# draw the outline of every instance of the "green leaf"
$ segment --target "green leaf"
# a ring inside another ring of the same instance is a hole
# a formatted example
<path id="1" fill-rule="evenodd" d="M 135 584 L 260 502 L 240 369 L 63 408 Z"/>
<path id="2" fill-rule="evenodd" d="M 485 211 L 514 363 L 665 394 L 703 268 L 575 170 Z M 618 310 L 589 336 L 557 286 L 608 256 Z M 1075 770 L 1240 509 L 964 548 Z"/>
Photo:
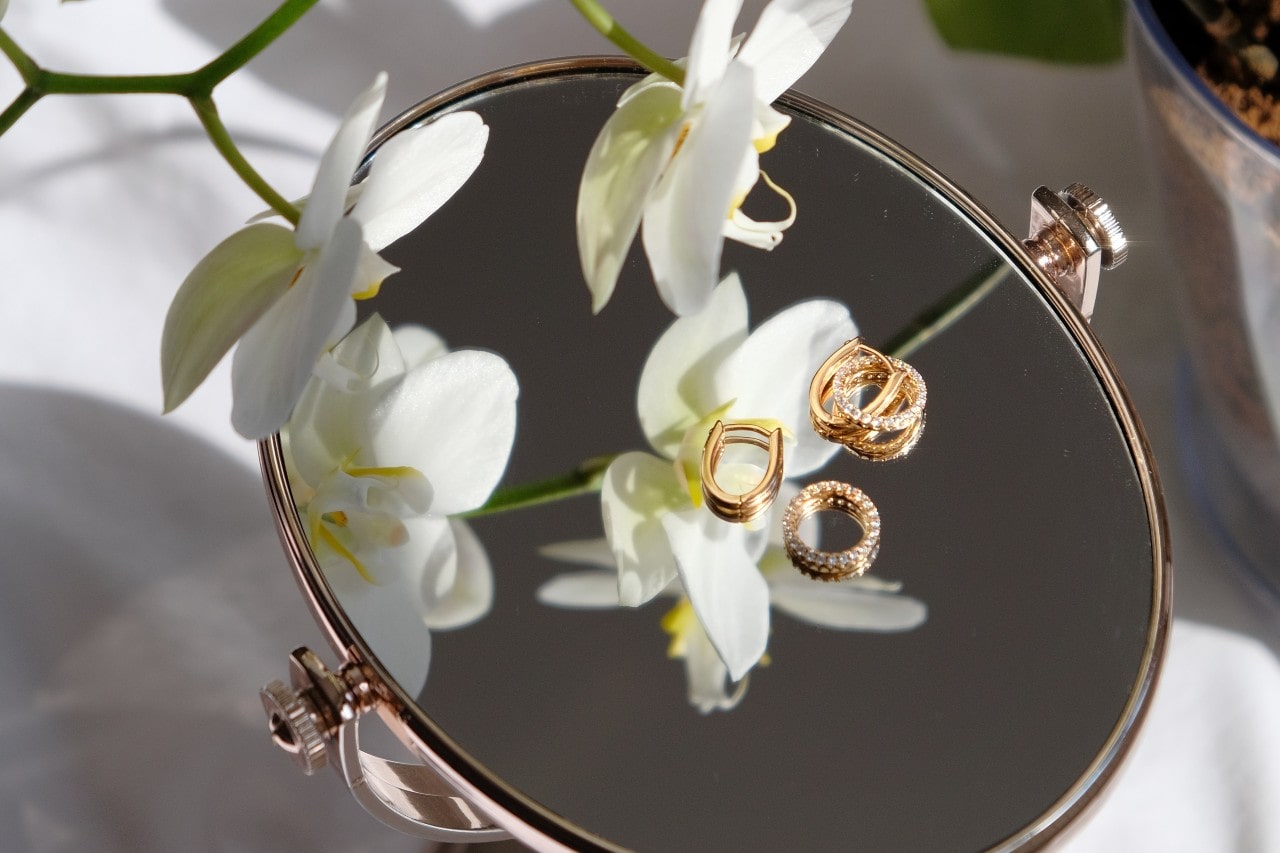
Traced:
<path id="1" fill-rule="evenodd" d="M 161 360 L 165 412 L 172 411 L 197 387 L 231 347 L 274 302 L 288 290 L 303 254 L 296 246 L 292 230 L 275 224 L 259 223 L 240 230 L 218 245 L 196 265 L 178 290 L 170 306 L 163 329 Z"/>
<path id="2" fill-rule="evenodd" d="M 1105 63 L 1121 60 L 1124 50 L 1125 0 L 923 0 L 936 28 L 946 43 L 953 49 L 1004 54 L 1060 63 Z"/>

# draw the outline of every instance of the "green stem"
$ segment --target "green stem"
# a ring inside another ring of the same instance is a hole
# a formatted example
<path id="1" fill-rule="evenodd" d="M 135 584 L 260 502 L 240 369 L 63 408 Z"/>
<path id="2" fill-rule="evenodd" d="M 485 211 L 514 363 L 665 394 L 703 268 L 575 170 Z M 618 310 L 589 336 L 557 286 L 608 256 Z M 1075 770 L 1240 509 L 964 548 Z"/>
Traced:
<path id="1" fill-rule="evenodd" d="M 211 97 L 191 97 L 190 101 L 200 121 L 214 146 L 242 180 L 274 210 L 296 226 L 300 218 L 299 209 L 273 189 L 251 165 L 236 146 L 225 126 L 218 115 L 217 108 Z"/>
<path id="2" fill-rule="evenodd" d="M 661 56 L 638 40 L 615 20 L 612 15 L 595 0 L 570 0 L 579 13 L 598 31 L 628 55 L 649 70 L 665 77 L 678 85 L 684 85 L 684 70 L 670 60 Z"/>
<path id="3" fill-rule="evenodd" d="M 38 73 L 37 84 L 43 94 L 76 95 L 131 94 L 169 94 L 186 95 L 196 88 L 194 74 L 136 75 L 97 75 L 49 71 L 41 69 Z"/>
<path id="4" fill-rule="evenodd" d="M 246 64 L 285 32 L 316 4 L 319 0 L 287 0 L 254 29 L 216 58 L 193 74 L 198 81 L 211 89 Z"/>
<path id="5" fill-rule="evenodd" d="M 0 49 L 19 72 L 24 82 L 29 85 L 40 70 L 38 65 L 20 48 L 4 30 L 0 28 Z"/>
<path id="6" fill-rule="evenodd" d="M 40 95 L 27 87 L 0 115 L 0 135 L 2 135 L 32 106 L 40 100 Z"/>
<path id="7" fill-rule="evenodd" d="M 0 49 L 23 77 L 26 87 L 14 102 L 0 114 L 0 134 L 4 133 L 36 102 L 45 95 L 152 94 L 178 94 L 190 102 L 213 145 L 242 180 L 275 211 L 296 225 L 301 217 L 298 208 L 273 189 L 240 152 L 219 116 L 212 95 L 215 87 L 250 61 L 285 32 L 316 4 L 317 0 L 285 0 L 276 10 L 245 36 L 200 69 L 189 73 L 153 75 L 97 75 L 49 71 L 41 67 L 0 28 Z"/>
<path id="8" fill-rule="evenodd" d="M 103 75 L 57 72 L 44 70 L 14 42 L 4 31 L 0 29 L 0 48 L 14 65 L 28 85 L 40 95 L 53 94 L 89 95 L 94 94 L 174 94 L 193 99 L 208 97 L 216 86 L 251 60 L 278 38 L 315 5 L 318 0 L 286 0 L 276 10 L 245 36 L 203 67 L 193 72 L 174 74 L 132 75 Z"/>
<path id="9" fill-rule="evenodd" d="M 588 459 L 566 474 L 536 482 L 505 487 L 495 490 L 483 506 L 457 516 L 464 518 L 472 518 L 530 507 L 600 490 L 604 472 L 617 455 L 609 455 Z"/>
<path id="10" fill-rule="evenodd" d="M 882 347 L 883 352 L 899 359 L 905 359 L 931 340 L 949 328 L 977 305 L 1006 278 L 1011 268 L 1001 261 L 992 271 L 979 271 L 942 297 L 938 302 L 923 311 L 913 322 L 893 336 Z"/>

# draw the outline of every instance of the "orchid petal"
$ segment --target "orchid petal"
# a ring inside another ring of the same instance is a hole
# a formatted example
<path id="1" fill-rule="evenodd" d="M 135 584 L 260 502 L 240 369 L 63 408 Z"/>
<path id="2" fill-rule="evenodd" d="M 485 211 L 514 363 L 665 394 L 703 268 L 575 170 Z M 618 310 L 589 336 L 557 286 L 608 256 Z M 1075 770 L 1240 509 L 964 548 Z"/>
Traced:
<path id="1" fill-rule="evenodd" d="M 810 300 L 783 310 L 756 329 L 725 363 L 717 376 L 719 396 L 737 400 L 730 412 L 734 418 L 769 418 L 779 420 L 795 437 L 796 445 L 786 451 L 786 477 L 803 476 L 825 464 L 838 449 L 838 445 L 823 440 L 809 428 L 808 390 L 813 374 L 829 354 L 858 333 L 845 305 L 829 300 Z"/>
<path id="2" fill-rule="evenodd" d="M 335 227 L 332 238 L 311 267 L 304 269 L 302 277 L 275 303 L 241 339 L 233 359 L 233 425 L 240 434 L 250 439 L 260 439 L 281 428 L 304 390 L 315 363 L 343 320 L 355 321 L 349 290 L 364 240 L 359 224 L 345 219 Z"/>
<path id="3" fill-rule="evenodd" d="M 536 594 L 537 600 L 544 605 L 580 609 L 611 609 L 619 606 L 617 577 L 615 572 L 593 569 L 557 575 L 539 587 Z"/>
<path id="4" fill-rule="evenodd" d="M 722 231 L 724 237 L 752 247 L 766 251 L 772 251 L 782 240 L 784 230 L 795 222 L 794 212 L 785 220 L 761 222 L 752 219 L 740 210 L 736 210 L 724 224 Z"/>
<path id="5" fill-rule="evenodd" d="M 311 512 L 321 514 L 335 512 L 342 512 L 349 515 L 377 513 L 396 518 L 408 517 L 415 514 L 415 508 L 429 502 L 429 486 L 424 494 L 411 488 L 404 494 L 398 494 L 399 478 L 353 475 L 340 469 L 334 471 L 322 481 L 309 507 Z"/>
<path id="6" fill-rule="evenodd" d="M 775 109 L 767 103 L 756 101 L 752 135 L 753 141 L 753 148 L 757 153 L 762 154 L 772 149 L 776 144 L 778 136 L 788 127 L 791 122 L 790 116 Z"/>
<path id="7" fill-rule="evenodd" d="M 675 456 L 688 428 L 732 399 L 718 399 L 715 385 L 715 371 L 728 355 L 746 339 L 748 322 L 746 297 L 737 274 L 730 274 L 714 290 L 706 307 L 700 312 L 676 319 L 655 343 L 645 363 L 637 389 L 637 410 L 642 429 L 655 450 L 669 459 Z"/>
<path id="8" fill-rule="evenodd" d="M 351 394 L 366 394 L 377 391 L 403 374 L 408 369 L 398 341 L 381 316 L 375 313 L 345 336 L 320 358 L 314 372 L 324 383 L 314 383 L 314 387 L 338 392 L 339 405 L 345 409 L 350 409 Z M 311 394 L 313 385 L 309 385 L 304 398 Z"/>
<path id="9" fill-rule="evenodd" d="M 325 577 L 343 611 L 362 637 L 365 647 L 369 648 L 400 686 L 411 695 L 416 695 L 425 684 L 431 655 L 431 637 L 415 603 L 415 594 L 408 587 L 406 578 L 401 576 L 384 586 L 371 585 L 362 579 L 354 569 L 347 565 L 325 570 Z"/>
<path id="10" fill-rule="evenodd" d="M 802 621 L 831 629 L 883 632 L 907 631 L 919 627 L 927 620 L 927 607 L 923 601 L 903 595 L 887 593 L 838 584 L 815 584 L 805 578 L 799 582 L 775 584 L 770 588 L 773 606 Z"/>
<path id="11" fill-rule="evenodd" d="M 701 625 L 695 623 L 689 630 L 685 638 L 685 661 L 688 701 L 702 713 L 706 714 L 716 710 L 730 710 L 738 705 L 745 694 L 749 681 L 748 675 L 737 681 L 732 690 L 728 688 L 728 670 Z"/>
<path id="12" fill-rule="evenodd" d="M 387 75 L 380 72 L 371 86 L 357 97 L 345 114 L 332 140 L 322 156 L 311 192 L 302 212 L 296 232 L 297 245 L 304 249 L 316 249 L 324 246 L 344 212 L 349 184 L 372 134 L 385 96 Z"/>
<path id="13" fill-rule="evenodd" d="M 762 178 L 767 187 L 778 195 L 788 204 L 789 211 L 786 217 L 779 220 L 758 222 L 745 214 L 740 207 L 734 209 L 724 224 L 722 232 L 725 237 L 765 251 L 771 251 L 781 242 L 784 232 L 793 225 L 796 219 L 797 207 L 792 195 L 772 181 L 765 172 L 757 170 L 756 175 Z"/>
<path id="14" fill-rule="evenodd" d="M 607 539 L 602 537 L 588 540 L 573 540 L 541 546 L 537 551 L 540 555 L 549 559 L 572 563 L 612 569 L 617 565 Z M 616 605 L 616 573 L 611 572 L 610 576 L 613 587 L 613 595 Z"/>
<path id="15" fill-rule="evenodd" d="M 670 158 L 680 131 L 680 89 L 671 83 L 657 83 L 636 91 L 634 95 L 627 96 L 605 124 L 590 151 L 580 184 L 576 216 L 579 252 L 584 277 L 592 296 L 592 311 L 599 312 L 610 299 L 623 264 L 640 223 L 646 200 Z"/>
<path id="16" fill-rule="evenodd" d="M 429 362 L 407 373 L 369 418 L 369 443 L 365 449 L 373 460 L 391 460 L 420 470 L 431 482 L 437 495 L 431 511 L 440 515 L 462 512 L 482 505 L 502 476 L 510 454 L 516 426 L 517 380 L 506 362 L 495 354 L 479 351 L 457 351 Z"/>
<path id="17" fill-rule="evenodd" d="M 755 68 L 757 98 L 764 103 L 771 103 L 803 76 L 830 44 L 849 16 L 853 0 L 773 0 L 763 11 L 751 35 L 739 54 L 738 60 Z"/>
<path id="18" fill-rule="evenodd" d="M 731 56 L 729 48 L 734 25 L 742 6 L 742 0 L 706 0 L 701 10 L 693 32 L 687 60 L 682 108 L 686 110 L 707 100 L 724 75 Z"/>
<path id="19" fill-rule="evenodd" d="M 705 511 L 667 512 L 662 520 L 682 583 L 699 620 L 733 680 L 738 681 L 757 663 L 765 651 L 769 629 L 769 592 L 767 584 L 746 548 L 744 533 L 740 526 L 722 521 Z"/>
<path id="20" fill-rule="evenodd" d="M 401 269 L 388 262 L 366 244 L 361 246 L 357 268 L 350 285 L 350 295 L 355 299 L 367 299 L 376 296 L 384 280 Z"/>
<path id="21" fill-rule="evenodd" d="M 413 230 L 438 209 L 471 177 L 483 158 L 490 130 L 475 112 L 456 112 L 396 134 L 376 151 L 352 214 L 365 226 L 366 241 L 373 250 L 378 251 Z"/>
<path id="22" fill-rule="evenodd" d="M 309 381 L 290 419 L 288 426 L 289 445 L 293 460 L 290 470 L 301 475 L 305 481 L 314 485 L 366 443 L 366 417 L 375 400 L 405 372 L 405 364 L 398 346 L 398 339 L 379 315 L 373 314 L 317 361 L 314 379 Z"/>
<path id="23" fill-rule="evenodd" d="M 676 564 L 661 519 L 671 511 L 688 505 L 688 501 L 668 462 L 645 453 L 631 452 L 617 457 L 609 466 L 604 475 L 601 493 L 601 504 L 604 528 L 617 565 L 618 599 L 623 606 L 635 607 L 645 603 L 663 591 L 677 575 Z"/>
<path id="24" fill-rule="evenodd" d="M 434 332 L 419 325 L 409 324 L 396 327 L 394 334 L 395 341 L 407 368 L 412 369 L 423 365 L 448 353 L 448 349 L 443 338 Z"/>
<path id="25" fill-rule="evenodd" d="M 456 546 L 456 578 L 446 594 L 424 608 L 423 617 L 428 627 L 434 630 L 447 630 L 463 627 L 481 619 L 490 611 L 493 598 L 493 580 L 491 566 L 485 549 L 469 526 L 461 520 L 449 519 L 449 523 Z"/>
<path id="26" fill-rule="evenodd" d="M 165 412 L 171 411 L 188 397 L 232 346 L 287 291 L 302 258 L 290 230 L 274 224 L 258 224 L 241 229 L 220 243 L 196 265 L 177 291 L 166 317 L 161 346 L 161 361 Z"/>
<path id="27" fill-rule="evenodd" d="M 456 582 L 458 574 L 458 541 L 448 518 L 421 515 L 404 520 L 408 540 L 388 558 L 393 560 L 397 572 L 406 579 L 405 584 L 410 590 L 409 595 L 418 605 L 420 618 L 424 618 L 450 593 Z"/>
<path id="28" fill-rule="evenodd" d="M 651 194 L 643 216 L 642 239 L 662 302 L 680 316 L 695 313 L 705 306 L 718 277 L 723 238 L 720 230 L 732 207 L 740 161 L 733 153 L 749 150 L 754 95 L 751 70 L 735 63 L 729 67 L 720 85 Z"/>

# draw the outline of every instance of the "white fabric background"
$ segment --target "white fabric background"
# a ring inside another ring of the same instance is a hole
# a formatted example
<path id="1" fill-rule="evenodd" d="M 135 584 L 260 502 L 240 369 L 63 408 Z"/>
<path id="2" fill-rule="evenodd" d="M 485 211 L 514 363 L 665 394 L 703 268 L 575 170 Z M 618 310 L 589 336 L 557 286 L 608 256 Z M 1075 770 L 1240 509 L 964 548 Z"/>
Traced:
<path id="1" fill-rule="evenodd" d="M 159 335 L 168 300 L 194 261 L 261 206 L 209 148 L 184 101 L 158 97 L 45 100 L 0 141 L 0 554 L 5 576 L 0 609 L 0 833 L 7 850 L 353 850 L 422 849 L 366 818 L 332 778 L 305 779 L 267 745 L 255 693 L 262 682 L 285 674 L 286 652 L 303 643 L 323 647 L 287 572 L 261 493 L 253 446 L 232 434 L 226 366 L 174 415 L 160 418 Z M 1045 69 L 1015 60 L 954 56 L 938 43 L 916 2 L 857 0 L 850 24 L 800 88 L 880 128 L 939 167 L 1020 232 L 1034 186 L 1084 180 L 1110 200 L 1135 242 L 1128 266 L 1106 277 L 1094 326 L 1129 384 L 1161 460 L 1175 540 L 1177 591 L 1170 655 L 1147 724 L 1111 793 L 1063 846 L 1080 851 L 1280 851 L 1280 629 L 1276 610 L 1215 549 L 1190 508 L 1174 450 L 1171 403 L 1179 342 L 1166 292 L 1178 272 L 1169 260 L 1140 124 L 1133 68 Z M 384 67 L 393 76 L 386 116 L 445 86 L 493 68 L 545 56 L 610 51 L 563 3 L 550 0 L 441 0 L 419 3 L 325 0 L 296 29 L 218 92 L 223 115 L 253 161 L 288 197 L 304 194 L 339 110 Z M 13 0 L 3 26 L 47 67 L 107 73 L 191 70 L 273 8 L 266 0 L 106 0 L 60 5 L 48 0 Z M 666 54 L 682 54 L 697 5 L 686 0 L 612 2 L 620 18 Z M 6 102 L 19 90 L 16 73 L 0 69 L 0 94 Z M 761 4 L 749 2 L 743 28 Z"/>

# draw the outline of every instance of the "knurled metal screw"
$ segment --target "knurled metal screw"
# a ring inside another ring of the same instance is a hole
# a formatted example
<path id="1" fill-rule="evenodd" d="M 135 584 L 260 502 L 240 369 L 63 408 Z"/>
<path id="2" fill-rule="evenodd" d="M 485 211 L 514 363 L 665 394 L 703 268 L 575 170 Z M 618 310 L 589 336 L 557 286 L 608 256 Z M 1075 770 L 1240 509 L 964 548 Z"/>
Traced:
<path id="1" fill-rule="evenodd" d="M 1029 237 L 1022 242 L 1035 265 L 1046 274 L 1087 320 L 1091 317 L 1095 306 L 1099 277 L 1102 270 L 1111 269 L 1123 262 L 1127 254 L 1128 242 L 1109 206 L 1084 184 L 1074 183 L 1056 193 L 1041 185 L 1032 193 Z"/>
<path id="2" fill-rule="evenodd" d="M 1081 183 L 1072 183 L 1059 193 L 1070 206 L 1081 215 L 1090 233 L 1098 243 L 1102 251 L 1101 261 L 1104 269 L 1110 270 L 1120 265 L 1127 258 L 1128 242 L 1119 223 L 1107 204 L 1093 191 Z"/>
<path id="3" fill-rule="evenodd" d="M 327 758 L 324 738 L 317 724 L 316 710 L 307 696 L 277 680 L 266 685 L 259 693 L 267 717 L 271 736 L 274 743 L 292 756 L 295 762 L 305 774 L 311 775 L 324 766 Z"/>

